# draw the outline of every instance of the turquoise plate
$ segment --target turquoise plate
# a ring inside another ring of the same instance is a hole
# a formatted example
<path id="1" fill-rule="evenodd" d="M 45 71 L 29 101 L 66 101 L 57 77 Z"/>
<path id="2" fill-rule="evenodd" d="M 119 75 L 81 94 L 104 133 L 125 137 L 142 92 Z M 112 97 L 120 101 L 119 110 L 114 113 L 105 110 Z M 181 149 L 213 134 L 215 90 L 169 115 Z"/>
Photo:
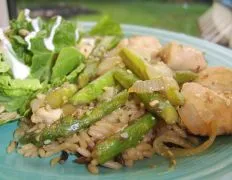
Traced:
<path id="1" fill-rule="evenodd" d="M 232 140 L 230 136 L 226 136 L 218 137 L 213 146 L 207 151 L 197 156 L 193 156 L 188 158 L 183 158 L 177 159 L 177 165 L 175 170 L 168 170 L 168 162 L 163 158 L 158 156 L 138 162 L 131 168 L 124 168 L 118 171 L 105 168 L 100 168 L 100 175 L 93 175 L 88 172 L 85 167 L 74 163 L 70 160 L 63 165 L 58 165 L 52 169 L 49 164 L 49 159 L 45 159 L 33 158 L 35 159 L 24 158 L 18 154 L 14 153 L 9 155 L 6 152 L 6 148 L 12 137 L 13 130 L 17 127 L 15 122 L 6 126 L 0 127 L 0 176 L 0 180 L 20 180 L 24 179 L 37 180 L 48 180 L 52 179 L 61 180 L 75 180 L 79 179 L 92 180 L 99 180 L 97 179 L 106 180 L 110 179 L 113 180 L 125 179 L 123 180 L 150 179 L 211 179 L 217 179 L 228 180 L 232 179 Z M 223 66 L 232 67 L 232 51 L 223 47 L 198 39 L 181 34 L 155 29 L 129 25 L 124 25 L 123 27 L 124 31 L 127 36 L 136 35 L 149 35 L 156 36 L 163 44 L 172 41 L 178 41 L 184 44 L 189 44 L 205 52 L 206 58 L 210 66 L 215 66 L 219 65 Z M 84 29 L 89 29 L 94 23 L 81 23 Z M 151 168 L 153 164 L 156 168 Z"/>

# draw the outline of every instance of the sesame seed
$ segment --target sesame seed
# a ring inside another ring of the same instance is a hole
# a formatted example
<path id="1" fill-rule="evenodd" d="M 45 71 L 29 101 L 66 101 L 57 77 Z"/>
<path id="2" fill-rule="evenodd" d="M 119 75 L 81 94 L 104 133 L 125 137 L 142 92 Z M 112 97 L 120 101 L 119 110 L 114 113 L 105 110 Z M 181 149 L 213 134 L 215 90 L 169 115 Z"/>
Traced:
<path id="1" fill-rule="evenodd" d="M 110 87 L 106 87 L 108 86 L 104 87 L 103 88 L 104 91 L 109 90 Z"/>
<path id="2" fill-rule="evenodd" d="M 51 143 L 51 140 L 48 139 L 44 141 L 45 146 L 46 145 Z"/>
<path id="3" fill-rule="evenodd" d="M 176 160 L 172 160 L 172 165 L 176 166 Z"/>
<path id="4" fill-rule="evenodd" d="M 172 152 L 169 150 L 167 152 L 170 157 L 173 157 L 174 156 Z"/>
<path id="5" fill-rule="evenodd" d="M 131 74 L 132 74 L 132 71 L 128 69 L 126 71 Z"/>
<path id="6" fill-rule="evenodd" d="M 129 136 L 127 132 L 123 132 L 125 133 L 120 134 L 121 137 L 127 139 Z"/>
<path id="7" fill-rule="evenodd" d="M 230 102 L 231 104 L 230 99 L 226 99 L 226 105 L 229 106 L 230 106 Z"/>
<path id="8" fill-rule="evenodd" d="M 144 103 L 141 102 L 140 105 L 140 107 L 144 107 Z"/>
<path id="9" fill-rule="evenodd" d="M 52 109 L 49 104 L 46 104 L 45 109 L 49 111 L 50 110 Z"/>
<path id="10" fill-rule="evenodd" d="M 148 104 L 152 107 L 154 107 L 159 104 L 159 101 L 158 100 L 154 100 L 152 101 Z"/>

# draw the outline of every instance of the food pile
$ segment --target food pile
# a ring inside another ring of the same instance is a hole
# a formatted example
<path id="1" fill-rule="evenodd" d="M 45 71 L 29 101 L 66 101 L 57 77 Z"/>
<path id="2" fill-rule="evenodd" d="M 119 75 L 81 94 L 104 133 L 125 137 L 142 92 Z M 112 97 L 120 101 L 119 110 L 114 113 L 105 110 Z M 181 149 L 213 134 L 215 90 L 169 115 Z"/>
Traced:
<path id="1" fill-rule="evenodd" d="M 78 25 L 66 20 L 59 16 L 46 20 L 30 17 L 30 11 L 26 9 L 20 13 L 17 19 L 12 21 L 8 29 L 0 32 L 0 124 L 4 125 L 18 119 L 18 127 L 14 133 L 14 137 L 7 150 L 10 154 L 17 148 L 17 152 L 26 157 L 38 157 L 43 158 L 52 156 L 51 165 L 62 164 L 71 156 L 75 156 L 75 163 L 86 164 L 90 173 L 99 173 L 98 165 L 118 169 L 124 166 L 130 167 L 137 161 L 146 158 L 150 158 L 156 153 L 169 159 L 172 166 L 176 164 L 176 157 L 195 155 L 207 149 L 214 141 L 217 135 L 232 134 L 232 69 L 223 67 L 208 67 L 202 52 L 189 46 L 173 42 L 163 45 L 153 36 L 140 36 L 124 37 L 120 25 L 107 16 L 103 17 L 90 31 L 85 31 Z M 209 136 L 208 140 L 204 141 L 196 135 Z"/>

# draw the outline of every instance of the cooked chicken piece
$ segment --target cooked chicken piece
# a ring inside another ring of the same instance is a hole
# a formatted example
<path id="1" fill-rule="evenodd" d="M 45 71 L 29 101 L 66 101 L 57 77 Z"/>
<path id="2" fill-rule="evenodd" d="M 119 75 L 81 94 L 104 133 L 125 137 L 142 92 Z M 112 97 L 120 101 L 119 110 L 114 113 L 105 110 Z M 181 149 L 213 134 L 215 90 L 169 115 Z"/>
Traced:
<path id="1" fill-rule="evenodd" d="M 134 36 L 127 39 L 122 40 L 118 45 L 117 47 L 120 48 L 126 47 L 130 48 L 136 52 L 138 54 L 144 58 L 145 60 L 150 61 L 151 61 L 151 56 L 155 56 L 160 50 L 162 46 L 161 45 L 159 41 L 159 40 L 152 36 Z"/>
<path id="2" fill-rule="evenodd" d="M 209 88 L 215 91 L 223 93 L 232 92 L 232 69 L 224 67 L 210 67 L 206 69 L 199 73 L 198 79 L 195 81 L 197 82 L 204 86 Z"/>
<path id="3" fill-rule="evenodd" d="M 95 46 L 96 42 L 96 39 L 94 38 L 82 38 L 80 42 L 77 46 L 78 50 L 87 58 L 93 50 Z"/>
<path id="4" fill-rule="evenodd" d="M 44 106 L 44 102 L 46 97 L 44 94 L 37 94 L 37 98 L 33 99 L 30 104 L 32 111 L 32 112 L 36 112 L 40 107 Z"/>
<path id="5" fill-rule="evenodd" d="M 174 70 L 190 70 L 194 72 L 198 72 L 206 68 L 207 65 L 202 52 L 199 51 L 189 46 L 186 46 L 178 44 L 174 42 L 168 44 L 164 47 L 161 50 L 157 55 L 157 56 L 161 58 L 161 60 L 165 62 L 168 66 Z"/>
<path id="6" fill-rule="evenodd" d="M 194 83 L 185 83 L 182 88 L 182 93 L 185 99 L 185 104 L 178 110 L 182 122 L 190 132 L 196 135 L 210 135 L 211 129 L 211 124 L 216 122 L 217 128 L 217 135 L 228 134 L 232 134 L 232 93 L 227 97 L 224 96 L 224 94 L 214 91 L 197 83 L 193 82 Z"/>
<path id="7" fill-rule="evenodd" d="M 44 107 L 39 108 L 36 112 L 35 111 L 31 117 L 31 121 L 34 123 L 41 123 L 41 122 L 49 125 L 60 119 L 63 113 L 62 109 L 48 109 Z"/>

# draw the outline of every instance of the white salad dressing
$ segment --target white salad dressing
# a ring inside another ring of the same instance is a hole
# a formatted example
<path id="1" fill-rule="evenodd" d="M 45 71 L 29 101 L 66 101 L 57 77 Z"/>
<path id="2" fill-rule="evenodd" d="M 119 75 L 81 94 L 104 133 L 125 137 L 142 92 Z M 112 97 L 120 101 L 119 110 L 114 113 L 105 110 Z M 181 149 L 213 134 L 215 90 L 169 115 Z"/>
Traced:
<path id="1" fill-rule="evenodd" d="M 57 16 L 55 24 L 53 26 L 49 37 L 44 39 L 44 43 L 47 49 L 51 51 L 54 51 L 55 49 L 55 47 L 53 43 L 53 40 L 56 30 L 59 26 L 61 24 L 62 18 L 61 16 Z"/>
<path id="2" fill-rule="evenodd" d="M 23 79 L 27 78 L 30 73 L 30 68 L 18 60 L 16 55 L 12 47 L 10 42 L 9 41 L 5 36 L 3 31 L 0 27 L 0 46 L 2 46 L 2 50 L 5 56 L 6 60 L 9 64 L 11 67 L 12 72 L 15 79 Z"/>
<path id="3" fill-rule="evenodd" d="M 28 45 L 27 49 L 30 50 L 31 48 L 31 44 L 30 40 L 34 38 L 35 37 L 37 33 L 33 31 L 34 32 L 29 33 L 25 38 L 25 42 L 26 41 Z"/>
<path id="4" fill-rule="evenodd" d="M 25 9 L 24 11 L 24 15 L 27 21 L 30 22 L 31 22 L 32 19 L 30 17 L 30 10 L 29 9 Z"/>
<path id="5" fill-rule="evenodd" d="M 34 30 L 35 31 L 30 32 L 25 38 L 25 42 L 26 41 L 28 45 L 27 49 L 30 50 L 31 48 L 31 44 L 30 40 L 33 39 L 40 30 L 39 25 L 39 20 L 38 18 L 32 19 L 31 19 L 29 15 L 30 15 L 30 11 L 29 9 L 25 9 L 24 13 L 25 17 L 28 22 L 31 22 L 32 26 Z"/>
<path id="6" fill-rule="evenodd" d="M 32 19 L 31 23 L 33 28 L 35 32 L 39 32 L 40 30 L 39 23 L 39 19 L 37 18 L 33 19 Z"/>

